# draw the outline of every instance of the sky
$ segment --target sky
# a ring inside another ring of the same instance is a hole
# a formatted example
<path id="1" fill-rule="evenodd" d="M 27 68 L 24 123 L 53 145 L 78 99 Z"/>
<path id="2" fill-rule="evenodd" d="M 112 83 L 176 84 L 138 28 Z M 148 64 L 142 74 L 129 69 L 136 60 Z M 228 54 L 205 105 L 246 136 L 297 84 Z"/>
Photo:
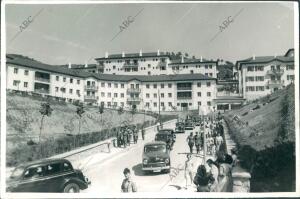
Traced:
<path id="1" fill-rule="evenodd" d="M 289 49 L 294 47 L 294 17 L 293 4 L 288 3 L 182 3 L 146 3 L 72 4 L 7 4 L 5 8 L 6 34 L 6 52 L 25 55 L 48 64 L 63 64 L 72 63 L 76 64 L 95 63 L 95 58 L 104 57 L 105 53 L 112 54 L 121 53 L 150 52 L 161 51 L 176 52 L 180 51 L 199 58 L 214 59 L 221 59 L 234 62 L 254 56 L 277 55 L 282 55 Z M 130 21 L 125 28 L 126 21 Z"/>

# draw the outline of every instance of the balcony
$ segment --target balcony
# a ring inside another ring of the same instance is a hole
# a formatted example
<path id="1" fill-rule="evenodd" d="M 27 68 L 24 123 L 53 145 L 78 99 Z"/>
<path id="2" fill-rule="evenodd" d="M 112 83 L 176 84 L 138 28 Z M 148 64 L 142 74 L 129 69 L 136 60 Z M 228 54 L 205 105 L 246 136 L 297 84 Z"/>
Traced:
<path id="1" fill-rule="evenodd" d="M 141 91 L 141 89 L 139 88 L 128 88 L 127 91 L 127 93 L 140 93 Z"/>
<path id="2" fill-rule="evenodd" d="M 35 76 L 35 80 L 40 82 L 49 83 L 50 83 L 50 79 L 46 78 L 40 77 Z"/>
<path id="3" fill-rule="evenodd" d="M 283 81 L 281 80 L 269 80 L 267 83 L 268 86 L 282 86 L 283 85 Z"/>
<path id="4" fill-rule="evenodd" d="M 161 67 L 166 67 L 167 65 L 167 63 L 165 62 L 159 62 L 158 66 Z"/>
<path id="5" fill-rule="evenodd" d="M 85 101 L 96 101 L 97 99 L 95 95 L 85 95 L 84 98 Z"/>
<path id="6" fill-rule="evenodd" d="M 192 100 L 192 96 L 178 97 L 177 95 L 177 100 Z"/>
<path id="7" fill-rule="evenodd" d="M 49 90 L 45 89 L 34 89 L 34 92 L 44 94 L 48 94 L 51 92 Z"/>
<path id="8" fill-rule="evenodd" d="M 192 87 L 177 87 L 177 90 L 192 90 Z"/>
<path id="9" fill-rule="evenodd" d="M 284 72 L 284 70 L 282 69 L 274 69 L 272 70 L 268 70 L 266 74 L 267 75 L 272 75 L 281 76 Z"/>
<path id="10" fill-rule="evenodd" d="M 98 90 L 98 86 L 92 85 L 85 85 L 85 90 L 90 90 L 97 91 Z"/>
<path id="11" fill-rule="evenodd" d="M 137 63 L 127 63 L 125 62 L 123 66 L 123 68 L 138 68 L 139 64 Z"/>
<path id="12" fill-rule="evenodd" d="M 127 102 L 140 102 L 141 100 L 141 98 L 135 98 L 129 97 L 131 98 L 127 98 Z"/>

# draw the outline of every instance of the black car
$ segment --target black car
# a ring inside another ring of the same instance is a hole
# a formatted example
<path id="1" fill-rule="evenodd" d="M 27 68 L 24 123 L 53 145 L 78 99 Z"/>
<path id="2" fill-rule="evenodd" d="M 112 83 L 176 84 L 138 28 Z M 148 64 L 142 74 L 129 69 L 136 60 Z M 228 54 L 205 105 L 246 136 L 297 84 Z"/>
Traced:
<path id="1" fill-rule="evenodd" d="M 177 122 L 176 124 L 175 133 L 185 133 L 185 126 L 183 122 Z"/>
<path id="2" fill-rule="evenodd" d="M 80 192 L 80 190 L 87 189 L 90 182 L 83 174 L 80 170 L 75 170 L 72 165 L 68 160 L 64 159 L 49 159 L 41 161 L 29 163 L 25 165 L 22 165 L 14 169 L 12 173 L 7 182 L 7 192 L 67 192 Z"/>
<path id="3" fill-rule="evenodd" d="M 167 151 L 167 146 L 165 142 L 159 141 L 154 141 L 156 142 L 152 142 L 145 144 L 143 153 L 143 157 L 142 170 L 146 172 L 147 171 L 159 172 L 164 171 L 168 173 L 170 172 L 170 164 L 171 166 L 170 159 L 170 154 L 168 149 Z"/>

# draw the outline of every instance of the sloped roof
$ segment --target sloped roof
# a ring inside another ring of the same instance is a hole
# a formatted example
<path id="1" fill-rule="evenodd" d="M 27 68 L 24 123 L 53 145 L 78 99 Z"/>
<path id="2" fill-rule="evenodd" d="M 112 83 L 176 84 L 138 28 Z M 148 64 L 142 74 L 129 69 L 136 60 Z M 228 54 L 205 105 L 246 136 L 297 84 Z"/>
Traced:
<path id="1" fill-rule="evenodd" d="M 175 81 L 181 81 L 202 80 L 216 80 L 216 78 L 212 78 L 201 74 L 188 74 L 166 75 L 153 75 L 149 76 L 141 75 L 119 75 L 107 74 L 91 73 L 80 70 L 69 69 L 67 68 L 56 65 L 51 65 L 42 63 L 24 56 L 16 56 L 12 54 L 9 54 L 5 57 L 7 58 L 6 63 L 9 64 L 13 64 L 22 66 L 41 70 L 56 73 L 72 76 L 83 78 L 89 78 L 89 77 L 105 81 L 111 81 L 126 82 L 130 81 L 135 80 L 142 82 L 152 82 Z"/>
<path id="2" fill-rule="evenodd" d="M 184 60 L 183 64 L 181 59 L 171 60 L 171 63 L 169 65 L 187 64 L 191 64 L 195 63 L 193 64 L 202 63 L 217 63 L 217 61 L 210 60 L 204 59 L 202 59 L 202 61 L 199 59 L 188 58 L 184 58 Z"/>
<path id="3" fill-rule="evenodd" d="M 160 52 L 160 55 L 157 55 L 157 52 L 147 52 L 145 53 L 143 52 L 141 57 L 139 53 L 124 53 L 125 57 L 122 57 L 122 54 L 114 54 L 108 55 L 108 58 L 102 57 L 94 59 L 97 60 L 112 59 L 129 58 L 134 58 L 151 57 L 166 57 L 170 56 L 168 55 L 164 52 Z"/>

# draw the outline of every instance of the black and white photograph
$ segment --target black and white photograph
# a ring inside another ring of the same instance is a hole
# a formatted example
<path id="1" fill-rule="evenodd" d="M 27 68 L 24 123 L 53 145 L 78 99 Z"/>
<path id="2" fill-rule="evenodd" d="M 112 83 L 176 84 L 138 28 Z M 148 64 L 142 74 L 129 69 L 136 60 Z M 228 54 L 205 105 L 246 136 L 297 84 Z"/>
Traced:
<path id="1" fill-rule="evenodd" d="M 103 198 L 107 197 L 128 198 L 229 197 L 300 196 L 299 169 L 299 3 L 295 1 L 238 1 L 67 1 L 23 1 L 3 0 L 1 6 L 1 198 Z"/>

